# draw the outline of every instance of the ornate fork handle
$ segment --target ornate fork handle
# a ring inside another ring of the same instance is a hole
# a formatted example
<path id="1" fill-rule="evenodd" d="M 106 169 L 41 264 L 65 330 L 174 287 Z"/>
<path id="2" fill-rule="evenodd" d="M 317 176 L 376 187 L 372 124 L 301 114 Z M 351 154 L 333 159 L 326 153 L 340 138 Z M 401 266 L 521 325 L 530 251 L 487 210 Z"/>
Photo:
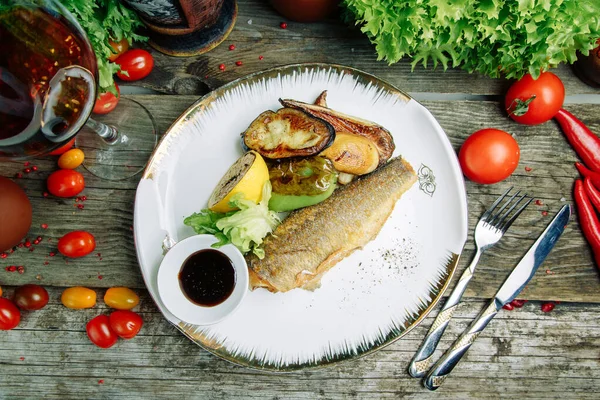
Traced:
<path id="1" fill-rule="evenodd" d="M 473 323 L 469 327 L 444 354 L 434 365 L 425 378 L 424 383 L 425 387 L 431 390 L 436 390 L 444 381 L 449 373 L 450 373 L 470 347 L 471 345 L 499 310 L 499 308 L 493 299 L 488 306 L 481 312 Z"/>
<path id="2" fill-rule="evenodd" d="M 467 286 L 473 275 L 473 271 L 482 253 L 478 248 L 477 251 L 469 267 L 465 269 L 454 289 L 434 321 L 423 341 L 409 365 L 408 371 L 410 375 L 416 378 L 423 377 L 429 369 L 432 364 L 432 356 L 455 310 Z"/>

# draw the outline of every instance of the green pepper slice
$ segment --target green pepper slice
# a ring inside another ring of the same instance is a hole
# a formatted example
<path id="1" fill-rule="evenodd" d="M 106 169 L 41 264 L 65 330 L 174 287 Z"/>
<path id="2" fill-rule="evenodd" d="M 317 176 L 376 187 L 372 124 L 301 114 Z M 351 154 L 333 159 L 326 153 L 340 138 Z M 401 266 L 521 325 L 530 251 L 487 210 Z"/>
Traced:
<path id="1" fill-rule="evenodd" d="M 284 160 L 269 165 L 269 175 L 272 187 L 272 195 L 268 205 L 270 209 L 277 212 L 290 211 L 319 203 L 331 196 L 336 187 L 337 177 L 337 172 L 330 161 L 324 157 L 316 156 L 314 157 Z"/>

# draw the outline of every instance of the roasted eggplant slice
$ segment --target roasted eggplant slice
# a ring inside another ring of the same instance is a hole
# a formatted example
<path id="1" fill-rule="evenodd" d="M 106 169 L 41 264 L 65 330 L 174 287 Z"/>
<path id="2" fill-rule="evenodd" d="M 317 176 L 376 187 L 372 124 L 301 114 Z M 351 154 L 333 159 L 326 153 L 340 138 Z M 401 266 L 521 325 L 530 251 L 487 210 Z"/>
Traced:
<path id="1" fill-rule="evenodd" d="M 392 154 L 395 148 L 395 144 L 391 135 L 387 129 L 373 122 L 344 114 L 320 105 L 315 105 L 288 99 L 279 99 L 280 103 L 285 107 L 289 107 L 301 110 L 315 117 L 320 118 L 330 123 L 334 128 L 336 132 L 345 132 L 362 136 L 372 141 L 375 145 L 379 153 L 379 166 L 385 164 Z M 320 104 L 325 103 L 325 98 L 323 94 L 316 100 Z"/>
<path id="2" fill-rule="evenodd" d="M 327 90 L 324 90 L 317 98 L 314 103 L 316 105 L 323 107 L 328 107 L 327 102 Z"/>
<path id="3" fill-rule="evenodd" d="M 276 112 L 266 111 L 259 115 L 242 135 L 244 144 L 248 148 L 256 151 L 264 157 L 271 159 L 279 159 L 293 157 L 302 157 L 316 155 L 333 143 L 335 136 L 335 130 L 331 124 L 319 118 L 310 115 L 300 110 L 289 108 L 282 108 Z"/>

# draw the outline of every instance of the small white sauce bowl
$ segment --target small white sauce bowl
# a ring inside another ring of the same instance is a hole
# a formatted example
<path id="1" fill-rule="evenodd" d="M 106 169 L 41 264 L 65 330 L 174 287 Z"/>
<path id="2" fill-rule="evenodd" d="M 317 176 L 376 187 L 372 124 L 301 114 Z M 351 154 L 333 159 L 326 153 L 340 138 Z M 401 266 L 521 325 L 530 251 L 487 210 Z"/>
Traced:
<path id="1" fill-rule="evenodd" d="M 157 278 L 159 296 L 166 307 L 174 316 L 187 323 L 198 325 L 210 325 L 219 322 L 234 312 L 242 302 L 249 289 L 249 276 L 246 262 L 242 254 L 234 245 L 230 244 L 215 249 L 210 246 L 218 241 L 213 235 L 197 235 L 185 239 L 177 243 L 167 252 L 160 265 Z M 179 274 L 184 263 L 189 256 L 203 249 L 211 249 L 222 252 L 232 261 L 235 272 L 235 285 L 232 293 L 226 300 L 216 306 L 206 307 L 194 303 L 186 297 L 180 285 Z"/>

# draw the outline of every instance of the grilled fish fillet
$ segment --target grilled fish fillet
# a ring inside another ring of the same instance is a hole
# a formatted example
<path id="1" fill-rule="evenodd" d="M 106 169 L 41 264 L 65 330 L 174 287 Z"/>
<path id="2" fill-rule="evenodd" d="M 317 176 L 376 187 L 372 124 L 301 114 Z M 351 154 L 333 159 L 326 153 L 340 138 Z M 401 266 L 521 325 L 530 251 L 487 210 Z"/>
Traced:
<path id="1" fill-rule="evenodd" d="M 337 189 L 331 197 L 319 204 L 301 209 L 290 214 L 264 242 L 265 257 L 261 260 L 253 254 L 246 257 L 250 273 L 251 288 L 264 287 L 274 292 L 284 292 L 297 288 L 312 290 L 319 286 L 321 277 L 337 263 L 357 249 L 362 247 L 375 238 L 391 213 L 397 201 L 416 181 L 416 175 L 410 164 L 398 156 L 373 173 L 363 176 L 343 187 Z"/>

